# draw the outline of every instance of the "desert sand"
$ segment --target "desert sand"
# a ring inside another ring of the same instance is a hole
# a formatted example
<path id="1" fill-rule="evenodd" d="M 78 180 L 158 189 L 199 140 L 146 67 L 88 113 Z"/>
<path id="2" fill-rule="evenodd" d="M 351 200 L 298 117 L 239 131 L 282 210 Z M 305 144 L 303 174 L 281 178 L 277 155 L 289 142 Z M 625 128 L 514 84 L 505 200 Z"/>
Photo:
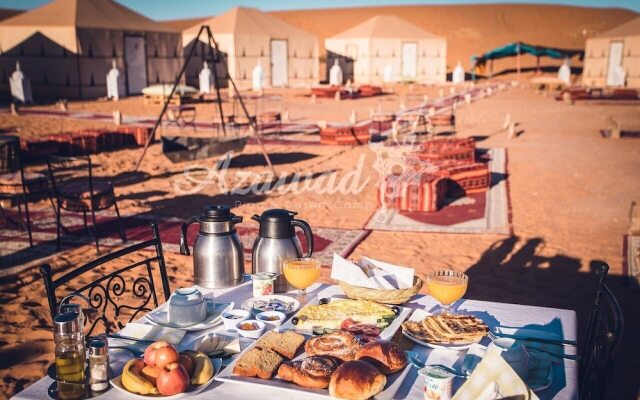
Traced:
<path id="1" fill-rule="evenodd" d="M 622 285 L 622 236 L 627 230 L 629 205 L 640 194 L 640 140 L 604 140 L 599 133 L 610 115 L 626 126 L 640 127 L 640 114 L 637 106 L 569 105 L 521 86 L 458 108 L 458 137 L 478 137 L 478 147 L 504 147 L 508 148 L 510 193 L 513 216 L 513 236 L 373 232 L 354 250 L 353 257 L 364 255 L 413 267 L 421 274 L 444 266 L 466 272 L 470 278 L 468 298 L 577 310 L 581 336 L 596 286 L 590 263 L 604 259 L 611 267 L 609 282 L 623 305 L 627 326 L 611 389 L 618 398 L 635 398 L 639 386 L 633 375 L 640 367 L 640 343 L 635 333 L 640 327 L 635 308 L 640 296 Z M 293 197 L 278 194 L 237 197 L 224 196 L 213 184 L 194 194 L 177 194 L 175 184 L 183 178 L 183 169 L 195 163 L 172 164 L 162 155 L 160 144 L 152 144 L 139 172 L 131 172 L 141 149 L 126 149 L 93 156 L 97 175 L 113 177 L 121 209 L 126 215 L 148 212 L 161 216 L 174 216 L 185 220 L 210 203 L 236 204 L 235 213 L 246 217 L 272 207 L 285 207 L 298 211 L 311 225 L 361 229 L 376 207 L 374 183 L 356 195 L 318 195 L 310 191 Z M 53 357 L 51 323 L 37 266 L 48 261 L 58 275 L 96 257 L 95 247 L 89 245 L 65 250 L 43 260 L 3 270 L 0 285 L 2 308 L 0 315 L 0 355 L 2 387 L 0 397 L 9 397 L 43 376 Z M 279 173 L 336 171 L 338 178 L 349 172 L 363 153 L 371 163 L 375 155 L 366 147 L 304 146 L 269 145 L 267 150 L 281 161 L 276 166 Z M 321 100 L 313 107 L 300 90 L 282 91 L 284 108 L 291 110 L 292 119 L 346 121 L 353 108 L 364 110 L 359 119 L 368 118 L 367 110 L 380 104 L 387 109 L 396 109 L 404 94 L 352 101 Z M 80 123 L 37 117 L 1 116 L 0 129 L 19 130 L 21 135 L 40 135 L 87 127 Z M 71 102 L 68 108 L 108 111 L 118 108 L 131 115 L 154 115 L 158 107 L 144 105 L 141 98 L 130 98 L 120 102 Z M 172 289 L 193 284 L 192 258 L 165 252 Z M 248 146 L 229 174 L 231 181 L 242 173 L 266 171 L 257 146 Z M 507 112 L 518 124 L 519 138 L 509 140 L 501 128 Z M 373 183 L 379 178 L 371 167 L 365 170 Z M 208 119 L 207 111 L 200 105 L 199 118 Z M 415 92 L 434 92 L 434 88 L 416 87 Z M 199 162 L 202 167 L 213 166 L 213 159 Z M 399 87 L 395 91 L 404 93 L 408 89 Z"/>

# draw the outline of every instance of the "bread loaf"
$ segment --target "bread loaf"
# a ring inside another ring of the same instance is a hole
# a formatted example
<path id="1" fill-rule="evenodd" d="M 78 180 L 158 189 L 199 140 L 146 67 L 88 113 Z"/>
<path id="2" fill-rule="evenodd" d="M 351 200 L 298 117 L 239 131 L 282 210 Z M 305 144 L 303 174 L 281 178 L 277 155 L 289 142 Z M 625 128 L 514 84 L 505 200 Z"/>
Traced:
<path id="1" fill-rule="evenodd" d="M 355 359 L 365 361 L 371 364 L 381 372 L 386 375 L 401 371 L 407 364 L 407 355 L 396 343 L 385 340 L 375 340 L 377 341 L 370 342 L 361 347 L 356 354 Z"/>
<path id="2" fill-rule="evenodd" d="M 332 373 L 335 371 L 342 361 L 336 357 L 326 356 L 311 356 L 304 359 L 283 363 L 278 370 L 278 377 L 284 380 L 293 382 L 302 387 L 323 389 L 328 387 Z"/>
<path id="3" fill-rule="evenodd" d="M 331 377 L 329 388 L 330 395 L 335 398 L 349 400 L 364 400 L 374 396 L 383 390 L 387 380 L 385 375 L 384 375 L 369 363 L 358 360 L 348 361 L 338 367 Z"/>

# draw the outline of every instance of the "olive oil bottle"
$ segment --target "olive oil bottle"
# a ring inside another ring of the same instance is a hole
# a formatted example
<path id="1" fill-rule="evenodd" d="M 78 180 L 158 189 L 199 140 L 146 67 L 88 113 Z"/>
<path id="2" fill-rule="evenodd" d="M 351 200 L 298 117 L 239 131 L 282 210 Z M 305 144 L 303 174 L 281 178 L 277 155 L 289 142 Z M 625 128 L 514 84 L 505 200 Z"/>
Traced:
<path id="1" fill-rule="evenodd" d="M 58 389 L 57 397 L 64 400 L 81 399 L 85 397 L 86 390 L 85 379 L 85 374 L 86 358 L 84 344 L 84 337 L 77 312 L 67 312 L 58 315 L 54 319 L 54 329 L 56 377 Z"/>

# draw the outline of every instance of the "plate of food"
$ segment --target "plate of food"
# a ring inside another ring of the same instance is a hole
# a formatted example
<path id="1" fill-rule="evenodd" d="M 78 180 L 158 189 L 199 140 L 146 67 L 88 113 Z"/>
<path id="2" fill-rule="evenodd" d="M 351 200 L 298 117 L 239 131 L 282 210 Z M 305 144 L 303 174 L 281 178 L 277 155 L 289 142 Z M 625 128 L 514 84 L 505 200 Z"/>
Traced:
<path id="1" fill-rule="evenodd" d="M 268 295 L 264 296 L 260 296 L 248 299 L 242 303 L 241 308 L 251 313 L 254 318 L 257 314 L 268 311 L 278 311 L 288 315 L 298 310 L 300 306 L 300 302 L 293 297 L 284 295 Z"/>
<path id="2" fill-rule="evenodd" d="M 438 349 L 465 350 L 475 343 L 479 343 L 489 332 L 488 326 L 479 318 L 472 315 L 464 315 L 448 313 L 433 314 L 421 309 L 416 309 L 409 319 L 402 324 L 402 332 L 404 336 L 416 343 L 429 347 Z"/>
<path id="3" fill-rule="evenodd" d="M 411 312 L 409 308 L 398 306 L 390 306 L 366 300 L 354 300 L 336 296 L 328 298 L 315 298 L 311 300 L 297 313 L 280 327 L 281 330 L 294 330 L 307 335 L 321 334 L 338 330 L 346 331 L 369 338 L 391 339 Z"/>
<path id="4" fill-rule="evenodd" d="M 270 388 L 287 392 L 292 396 L 303 394 L 326 398 L 361 398 L 392 399 L 405 378 L 410 368 L 406 354 L 397 344 L 386 340 L 375 340 L 362 345 L 356 336 L 348 332 L 340 331 L 309 337 L 293 331 L 270 332 L 264 335 L 252 346 L 243 351 L 236 360 L 214 378 L 219 381 Z"/>
<path id="5" fill-rule="evenodd" d="M 145 317 L 149 322 L 155 325 L 165 326 L 179 329 L 187 331 L 198 331 L 208 329 L 223 323 L 221 317 L 224 312 L 233 307 L 233 303 L 216 303 L 211 299 L 206 299 L 207 305 L 206 316 L 204 320 L 196 324 L 188 326 L 182 326 L 174 324 L 169 320 L 169 314 L 168 303 L 164 304 L 157 309 L 147 314 Z"/>
<path id="6" fill-rule="evenodd" d="M 150 397 L 172 400 L 191 396 L 202 391 L 212 383 L 216 374 L 220 371 L 222 364 L 222 359 L 218 358 L 211 359 L 206 354 L 196 351 L 184 351 L 179 353 L 175 347 L 164 341 L 158 341 L 148 346 L 142 358 L 135 358 L 128 361 L 125 365 L 120 375 L 110 381 L 111 385 L 118 391 L 129 397 L 146 399 Z"/>

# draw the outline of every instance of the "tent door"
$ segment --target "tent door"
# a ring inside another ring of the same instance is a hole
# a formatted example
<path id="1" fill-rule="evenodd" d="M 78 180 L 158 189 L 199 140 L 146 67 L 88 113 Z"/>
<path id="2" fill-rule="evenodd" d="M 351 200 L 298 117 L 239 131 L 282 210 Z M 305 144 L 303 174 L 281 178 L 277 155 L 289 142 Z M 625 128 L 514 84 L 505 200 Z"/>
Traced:
<path id="1" fill-rule="evenodd" d="M 125 36 L 125 61 L 127 84 L 127 91 L 129 95 L 140 94 L 143 88 L 147 86 L 146 54 L 145 49 L 145 41 L 144 37 L 134 36 Z"/>
<path id="2" fill-rule="evenodd" d="M 272 86 L 277 87 L 287 86 L 288 81 L 288 57 L 287 40 L 271 40 L 271 80 Z"/>
<path id="3" fill-rule="evenodd" d="M 619 82 L 620 80 L 619 74 L 617 73 L 618 67 L 622 65 L 623 47 L 623 42 L 619 41 L 610 42 L 609 56 L 607 72 L 607 86 L 620 86 L 624 85 L 624 82 Z"/>
<path id="4" fill-rule="evenodd" d="M 410 43 L 402 43 L 402 72 L 403 78 L 417 78 L 417 43 Z"/>

